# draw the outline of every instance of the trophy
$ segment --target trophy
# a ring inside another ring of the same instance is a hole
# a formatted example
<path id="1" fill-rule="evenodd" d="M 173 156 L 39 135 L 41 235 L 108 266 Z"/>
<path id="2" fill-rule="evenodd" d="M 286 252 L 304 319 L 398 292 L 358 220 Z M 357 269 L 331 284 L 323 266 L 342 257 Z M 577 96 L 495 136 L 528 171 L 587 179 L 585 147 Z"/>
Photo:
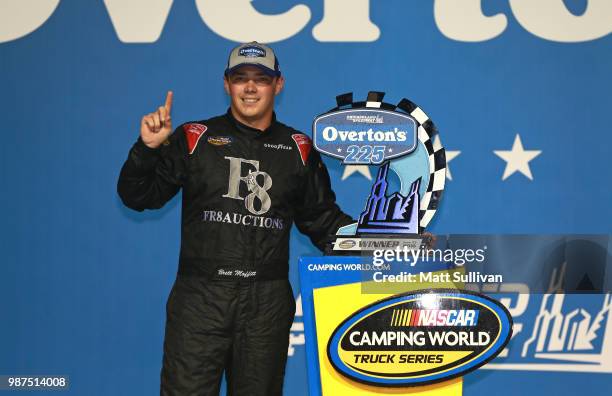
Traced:
<path id="1" fill-rule="evenodd" d="M 446 174 L 446 157 L 434 124 L 416 104 L 404 98 L 396 105 L 383 102 L 384 93 L 371 91 L 367 96 L 366 101 L 354 102 L 352 92 L 336 96 L 337 106 L 327 112 L 316 117 L 313 122 L 313 138 L 314 148 L 321 153 L 341 160 L 344 166 L 378 166 L 378 172 L 358 222 L 340 228 L 325 252 L 330 255 L 342 255 L 369 252 L 378 249 L 418 249 L 432 244 L 431 235 L 425 232 L 425 228 L 434 216 L 444 189 Z M 389 179 L 392 173 L 399 179 L 399 188 L 393 192 Z"/>

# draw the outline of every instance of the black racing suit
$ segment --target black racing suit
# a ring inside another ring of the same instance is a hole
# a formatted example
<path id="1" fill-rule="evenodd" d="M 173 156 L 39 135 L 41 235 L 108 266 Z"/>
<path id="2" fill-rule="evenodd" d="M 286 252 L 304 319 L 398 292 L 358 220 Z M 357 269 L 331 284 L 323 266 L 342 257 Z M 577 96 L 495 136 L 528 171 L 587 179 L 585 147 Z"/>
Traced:
<path id="1" fill-rule="evenodd" d="M 340 227 L 353 222 L 336 204 L 326 168 L 307 136 L 273 119 L 272 125 L 263 132 L 239 123 L 229 111 L 225 115 L 181 125 L 159 149 L 150 149 L 139 139 L 132 148 L 120 174 L 118 192 L 125 205 L 136 210 L 160 208 L 182 188 L 182 235 L 178 275 L 168 301 L 161 388 L 161 395 L 218 395 L 221 376 L 225 369 L 229 395 L 281 395 L 288 343 L 288 335 L 295 310 L 295 301 L 288 280 L 289 236 L 292 223 L 322 251 L 328 237 Z"/>

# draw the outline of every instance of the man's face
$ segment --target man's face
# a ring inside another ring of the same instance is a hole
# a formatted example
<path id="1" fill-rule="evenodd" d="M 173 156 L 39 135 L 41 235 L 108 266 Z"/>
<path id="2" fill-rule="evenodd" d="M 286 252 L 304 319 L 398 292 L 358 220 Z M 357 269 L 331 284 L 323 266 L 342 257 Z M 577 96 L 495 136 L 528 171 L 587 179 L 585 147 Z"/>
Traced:
<path id="1" fill-rule="evenodd" d="M 265 121 L 272 115 L 274 104 L 274 97 L 282 90 L 284 83 L 283 77 L 272 77 L 266 74 L 258 68 L 254 66 L 243 66 L 224 78 L 224 86 L 226 91 L 231 98 L 231 106 L 235 117 L 242 122 L 251 125 L 255 125 L 260 121 Z"/>

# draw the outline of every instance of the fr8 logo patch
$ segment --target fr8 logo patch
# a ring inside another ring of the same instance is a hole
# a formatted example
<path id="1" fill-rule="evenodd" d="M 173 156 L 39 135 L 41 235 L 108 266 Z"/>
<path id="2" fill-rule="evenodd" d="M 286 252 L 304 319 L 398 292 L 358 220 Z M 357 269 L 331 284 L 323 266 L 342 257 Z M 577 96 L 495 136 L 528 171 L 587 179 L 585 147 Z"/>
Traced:
<path id="1" fill-rule="evenodd" d="M 271 204 L 271 200 L 267 192 L 272 187 L 272 179 L 268 173 L 259 170 L 259 161 L 232 157 L 223 157 L 230 161 L 230 166 L 228 191 L 223 197 L 245 201 L 245 206 L 249 212 L 258 215 L 265 214 L 270 208 Z M 245 183 L 250 193 L 245 197 L 240 196 L 240 187 L 241 183 Z"/>

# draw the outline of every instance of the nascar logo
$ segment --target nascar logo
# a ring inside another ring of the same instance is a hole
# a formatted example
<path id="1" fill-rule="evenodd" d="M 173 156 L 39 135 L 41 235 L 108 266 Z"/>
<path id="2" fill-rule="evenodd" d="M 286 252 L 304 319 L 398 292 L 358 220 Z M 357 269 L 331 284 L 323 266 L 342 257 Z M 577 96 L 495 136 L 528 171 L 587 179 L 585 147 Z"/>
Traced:
<path id="1" fill-rule="evenodd" d="M 393 326 L 476 326 L 478 319 L 479 310 L 443 310 L 399 309 L 393 311 L 390 325 Z"/>

